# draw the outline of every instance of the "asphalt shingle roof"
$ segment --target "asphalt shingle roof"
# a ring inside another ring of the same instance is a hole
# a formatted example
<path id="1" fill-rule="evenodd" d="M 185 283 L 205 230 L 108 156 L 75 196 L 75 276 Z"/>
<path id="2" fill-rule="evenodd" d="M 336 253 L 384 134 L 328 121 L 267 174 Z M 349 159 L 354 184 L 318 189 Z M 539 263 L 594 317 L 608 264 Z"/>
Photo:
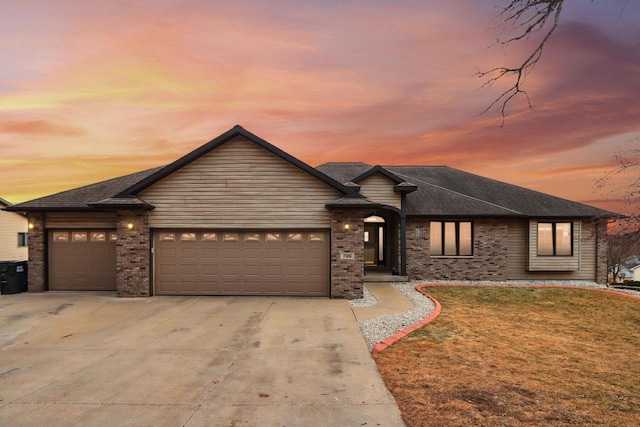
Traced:
<path id="1" fill-rule="evenodd" d="M 611 215 L 612 213 L 601 209 L 480 176 L 444 166 L 384 166 L 384 168 L 397 176 L 418 187 L 417 191 L 407 194 L 407 215 L 440 216 L 507 216 L 550 217 L 593 217 Z M 331 163 L 318 167 L 329 175 L 335 174 L 334 179 L 349 181 L 363 174 L 364 163 Z"/>
<path id="2" fill-rule="evenodd" d="M 394 181 L 405 180 L 402 184 L 417 186 L 416 190 L 406 195 L 406 211 L 408 215 L 464 217 L 495 216 L 503 217 L 516 216 L 547 218 L 565 218 L 569 217 L 584 218 L 617 215 L 601 209 L 487 178 L 444 166 L 384 166 L 381 173 L 394 177 Z M 165 174 L 170 165 L 136 173 L 48 196 L 12 206 L 6 209 L 15 211 L 80 210 L 125 206 L 145 207 L 145 203 L 134 197 L 130 190 L 149 183 L 161 174 Z M 377 168 L 374 172 L 380 172 L 380 166 L 373 167 L 365 163 L 355 162 L 342 163 L 334 162 L 321 165 L 314 169 L 306 165 L 302 165 L 321 179 L 347 190 L 351 187 L 343 185 Z M 233 132 L 245 131 L 236 127 Z M 218 140 L 212 140 L 205 148 Z M 181 165 L 182 159 L 174 163 Z M 362 197 L 357 192 L 353 196 Z M 345 202 L 335 201 L 335 205 Z"/>
<path id="3" fill-rule="evenodd" d="M 40 198 L 12 206 L 12 210 L 36 211 L 43 210 L 82 210 L 91 209 L 90 204 L 96 203 L 110 199 L 125 189 L 147 177 L 162 168 L 152 169 L 104 181 L 75 189 L 61 192 L 53 195 Z"/>

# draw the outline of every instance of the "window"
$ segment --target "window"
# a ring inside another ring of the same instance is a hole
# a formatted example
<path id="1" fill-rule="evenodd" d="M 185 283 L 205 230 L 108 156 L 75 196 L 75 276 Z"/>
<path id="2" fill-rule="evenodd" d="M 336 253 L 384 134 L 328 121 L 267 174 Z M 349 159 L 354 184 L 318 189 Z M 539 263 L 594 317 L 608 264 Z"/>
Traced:
<path id="1" fill-rule="evenodd" d="M 300 233 L 288 233 L 287 237 L 287 241 L 290 242 L 301 242 L 303 241 L 302 234 Z"/>
<path id="2" fill-rule="evenodd" d="M 310 234 L 309 232 L 309 242 L 323 242 L 325 241 L 325 237 L 324 233 L 315 233 L 311 232 Z"/>
<path id="3" fill-rule="evenodd" d="M 266 242 L 280 242 L 281 240 L 281 238 L 280 233 L 267 233 L 266 236 Z"/>
<path id="4" fill-rule="evenodd" d="M 203 233 L 202 236 L 202 241 L 217 241 L 217 237 L 216 233 L 212 233 L 211 232 L 207 233 Z"/>
<path id="5" fill-rule="evenodd" d="M 91 232 L 91 241 L 94 242 L 105 242 L 106 240 L 106 232 Z"/>
<path id="6" fill-rule="evenodd" d="M 66 232 L 54 232 L 53 235 L 53 241 L 56 242 L 68 242 L 69 240 L 69 234 Z"/>
<path id="7" fill-rule="evenodd" d="M 537 230 L 537 252 L 538 256 L 572 256 L 573 252 L 572 241 L 572 222 L 539 222 Z"/>
<path id="8" fill-rule="evenodd" d="M 247 242 L 260 242 L 260 234 L 258 233 L 245 233 L 244 236 L 244 241 Z"/>
<path id="9" fill-rule="evenodd" d="M 196 241 L 196 234 L 191 232 L 182 232 L 180 236 L 180 241 Z"/>
<path id="10" fill-rule="evenodd" d="M 223 237 L 223 241 L 226 242 L 237 242 L 239 241 L 239 237 L 238 233 L 224 233 Z"/>
<path id="11" fill-rule="evenodd" d="M 175 234 L 172 232 L 161 232 L 159 235 L 159 241 L 175 241 Z"/>
<path id="12" fill-rule="evenodd" d="M 28 234 L 25 232 L 18 232 L 18 247 L 24 247 L 28 246 Z"/>
<path id="13" fill-rule="evenodd" d="M 473 231 L 472 222 L 466 221 L 431 221 L 430 228 L 430 245 L 431 255 L 436 256 L 473 256 Z"/>
<path id="14" fill-rule="evenodd" d="M 72 241 L 75 242 L 86 242 L 88 238 L 87 233 L 88 232 L 72 232 Z"/>
<path id="15" fill-rule="evenodd" d="M 118 235 L 117 237 L 117 233 L 111 232 L 109 234 L 109 240 L 112 241 L 117 241 Z"/>

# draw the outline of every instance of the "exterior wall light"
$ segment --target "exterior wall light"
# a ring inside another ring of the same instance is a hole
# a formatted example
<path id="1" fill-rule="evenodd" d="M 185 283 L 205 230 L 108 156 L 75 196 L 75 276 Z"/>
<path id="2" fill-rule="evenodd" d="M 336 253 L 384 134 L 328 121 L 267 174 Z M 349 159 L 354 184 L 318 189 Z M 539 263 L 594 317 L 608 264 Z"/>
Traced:
<path id="1" fill-rule="evenodd" d="M 350 224 L 348 223 L 347 222 L 344 226 L 344 230 L 347 231 L 349 231 L 350 227 Z"/>
<path id="2" fill-rule="evenodd" d="M 128 230 L 132 230 L 134 229 L 134 225 L 133 222 L 128 222 L 127 224 L 127 228 Z"/>
<path id="3" fill-rule="evenodd" d="M 28 225 L 28 229 L 30 230 L 34 230 L 35 228 L 35 224 L 33 222 L 29 222 Z"/>

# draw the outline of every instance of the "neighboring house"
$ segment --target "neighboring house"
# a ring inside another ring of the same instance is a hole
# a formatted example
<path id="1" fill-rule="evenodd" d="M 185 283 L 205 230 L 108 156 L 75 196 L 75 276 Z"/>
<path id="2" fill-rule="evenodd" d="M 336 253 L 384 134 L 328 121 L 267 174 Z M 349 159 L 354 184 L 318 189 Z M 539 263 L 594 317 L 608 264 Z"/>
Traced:
<path id="1" fill-rule="evenodd" d="M 628 280 L 639 281 L 640 283 L 640 257 L 636 256 L 631 256 L 625 260 L 624 265 L 628 272 Z"/>
<path id="2" fill-rule="evenodd" d="M 27 260 L 28 256 L 28 224 L 26 215 L 19 212 L 8 212 L 1 209 L 10 207 L 13 205 L 5 200 L 0 198 L 0 261 L 18 261 Z"/>
<path id="3" fill-rule="evenodd" d="M 574 279 L 605 282 L 607 273 L 605 236 L 606 224 L 593 219 L 616 215 L 599 209 L 442 166 L 371 166 L 361 163 L 327 163 L 315 169 L 238 126 L 167 166 L 137 173 L 19 204 L 7 209 L 27 212 L 32 229 L 30 235 L 29 290 L 117 290 L 119 296 L 182 295 L 294 295 L 360 298 L 366 274 L 395 274 L 397 279 L 497 280 L 555 280 Z"/>

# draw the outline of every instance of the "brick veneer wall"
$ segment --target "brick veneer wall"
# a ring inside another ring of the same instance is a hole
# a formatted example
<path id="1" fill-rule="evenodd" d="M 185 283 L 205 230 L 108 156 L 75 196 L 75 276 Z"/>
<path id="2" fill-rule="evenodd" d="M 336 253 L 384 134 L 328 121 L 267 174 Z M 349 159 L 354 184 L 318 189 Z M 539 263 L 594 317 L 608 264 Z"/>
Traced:
<path id="1" fill-rule="evenodd" d="M 29 229 L 28 236 L 28 269 L 27 273 L 28 279 L 28 292 L 42 292 L 47 290 L 46 277 L 46 256 L 45 247 L 47 235 L 44 226 L 44 213 L 28 213 L 28 222 L 33 225 L 33 229 Z"/>
<path id="2" fill-rule="evenodd" d="M 429 241 L 430 219 L 410 218 L 407 221 L 407 271 L 410 278 L 417 279 L 450 280 L 504 280 L 507 266 L 508 232 L 507 222 L 490 219 L 480 219 L 474 220 L 474 255 L 470 258 L 461 257 L 457 258 L 431 258 Z"/>
<path id="3" fill-rule="evenodd" d="M 116 252 L 117 276 L 117 291 L 119 297 L 145 297 L 150 296 L 150 232 L 147 212 L 142 210 L 117 211 L 117 232 L 118 236 Z M 130 222 L 135 226 L 131 230 L 127 227 Z"/>
<path id="4" fill-rule="evenodd" d="M 331 298 L 359 299 L 363 297 L 364 257 L 364 224 L 363 219 L 365 215 L 364 211 L 343 210 L 345 211 L 332 211 L 331 230 Z M 352 259 L 342 259 L 341 254 L 353 254 Z M 345 224 L 349 224 L 349 230 L 345 230 Z"/>

